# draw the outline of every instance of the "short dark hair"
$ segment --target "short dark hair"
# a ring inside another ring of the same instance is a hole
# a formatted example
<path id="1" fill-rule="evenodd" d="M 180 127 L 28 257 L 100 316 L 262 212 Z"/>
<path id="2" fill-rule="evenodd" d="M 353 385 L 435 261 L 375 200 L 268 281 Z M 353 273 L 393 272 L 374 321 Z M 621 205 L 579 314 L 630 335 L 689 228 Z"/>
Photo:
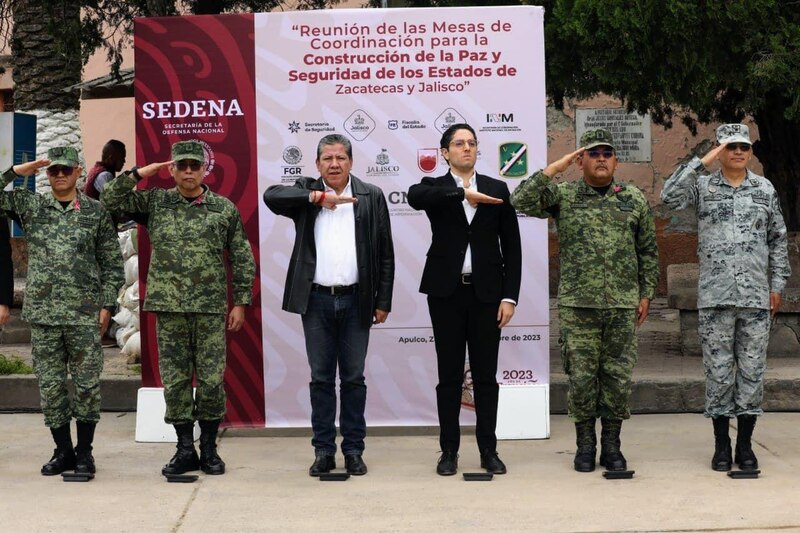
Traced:
<path id="1" fill-rule="evenodd" d="M 105 160 L 110 154 L 120 154 L 126 151 L 126 147 L 124 143 L 115 139 L 111 139 L 103 146 L 101 159 Z"/>
<path id="2" fill-rule="evenodd" d="M 340 134 L 331 134 L 323 137 L 318 143 L 316 160 L 319 161 L 320 156 L 324 147 L 328 145 L 342 144 L 345 148 L 349 159 L 352 160 L 352 145 L 348 138 Z"/>
<path id="3" fill-rule="evenodd" d="M 453 137 L 458 130 L 464 129 L 470 131 L 475 139 L 477 141 L 477 136 L 475 131 L 469 124 L 463 123 L 458 123 L 452 125 L 445 130 L 440 140 L 440 148 L 444 149 L 448 149 Z"/>

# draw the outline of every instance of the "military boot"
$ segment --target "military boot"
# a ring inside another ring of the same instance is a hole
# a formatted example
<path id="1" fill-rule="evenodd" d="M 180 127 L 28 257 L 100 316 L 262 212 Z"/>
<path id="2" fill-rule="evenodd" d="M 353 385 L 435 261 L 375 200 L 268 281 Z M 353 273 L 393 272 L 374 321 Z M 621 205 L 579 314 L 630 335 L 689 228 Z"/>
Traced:
<path id="1" fill-rule="evenodd" d="M 595 461 L 597 440 L 595 426 L 596 419 L 590 419 L 575 423 L 577 450 L 574 459 L 574 469 L 579 472 L 590 472 L 595 470 Z"/>
<path id="2" fill-rule="evenodd" d="M 737 417 L 738 425 L 738 430 L 736 444 L 736 448 L 735 463 L 743 470 L 754 470 L 758 469 L 758 461 L 752 449 L 751 442 L 752 435 L 757 417 L 754 415 L 744 414 Z"/>
<path id="3" fill-rule="evenodd" d="M 85 474 L 94 474 L 96 471 L 95 463 L 92 454 L 93 447 L 92 446 L 96 426 L 96 422 L 87 422 L 77 421 L 77 444 L 75 448 L 76 458 L 76 463 L 75 472 Z"/>
<path id="4" fill-rule="evenodd" d="M 713 423 L 715 442 L 715 450 L 711 464 L 713 470 L 718 471 L 727 471 L 731 470 L 732 464 L 732 458 L 731 441 L 729 437 L 729 417 L 717 417 L 713 419 Z"/>
<path id="5" fill-rule="evenodd" d="M 200 466 L 198 455 L 193 443 L 193 435 L 194 423 L 186 423 L 184 424 L 176 424 L 174 425 L 177 436 L 177 450 L 169 463 L 162 468 L 162 475 L 167 475 L 182 474 L 186 472 L 198 470 Z"/>
<path id="6" fill-rule="evenodd" d="M 200 466 L 203 472 L 210 475 L 219 475 L 225 473 L 225 463 L 217 453 L 217 446 L 216 441 L 220 420 L 214 421 L 200 421 L 201 434 L 200 439 Z"/>
<path id="7" fill-rule="evenodd" d="M 600 465 L 605 467 L 608 471 L 622 471 L 627 470 L 627 462 L 621 451 L 620 434 L 621 430 L 622 420 L 613 420 L 604 418 L 600 420 L 602 425 L 601 436 L 601 451 L 599 461 Z"/>
<path id="8" fill-rule="evenodd" d="M 50 461 L 41 467 L 41 474 L 47 476 L 59 475 L 64 472 L 75 468 L 76 459 L 71 437 L 70 424 L 68 423 L 60 427 L 50 429 L 56 448 Z"/>

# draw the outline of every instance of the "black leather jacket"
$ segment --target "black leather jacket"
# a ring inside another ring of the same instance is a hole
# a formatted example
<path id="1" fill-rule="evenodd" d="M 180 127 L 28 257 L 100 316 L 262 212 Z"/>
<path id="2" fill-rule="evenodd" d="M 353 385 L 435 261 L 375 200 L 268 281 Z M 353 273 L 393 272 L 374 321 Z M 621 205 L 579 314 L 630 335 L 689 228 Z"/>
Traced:
<path id="1" fill-rule="evenodd" d="M 359 274 L 359 308 L 361 323 L 366 326 L 371 325 L 374 309 L 390 312 L 394 277 L 394 252 L 388 208 L 382 190 L 376 186 L 362 181 L 350 174 L 352 194 L 359 199 L 354 205 L 357 262 Z M 322 178 L 315 179 L 304 177 L 298 179 L 293 186 L 277 185 L 270 186 L 264 193 L 263 198 L 266 205 L 272 212 L 291 218 L 295 223 L 296 236 L 287 275 L 282 308 L 286 311 L 302 314 L 306 312 L 316 267 L 316 249 L 314 239 L 314 223 L 322 207 L 309 203 L 310 190 L 324 190 Z"/>

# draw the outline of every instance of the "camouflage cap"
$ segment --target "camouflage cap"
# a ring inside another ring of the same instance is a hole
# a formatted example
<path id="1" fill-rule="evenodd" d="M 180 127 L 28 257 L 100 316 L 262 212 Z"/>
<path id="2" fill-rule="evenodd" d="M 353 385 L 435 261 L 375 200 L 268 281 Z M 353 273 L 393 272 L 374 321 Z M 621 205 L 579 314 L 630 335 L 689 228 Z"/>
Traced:
<path id="1" fill-rule="evenodd" d="M 726 124 L 719 126 L 716 130 L 716 138 L 718 143 L 741 143 L 752 144 L 749 135 L 749 130 L 747 126 L 743 124 Z"/>
<path id="2" fill-rule="evenodd" d="M 580 147 L 588 149 L 598 146 L 608 146 L 615 149 L 612 133 L 605 129 L 595 129 L 591 130 L 586 130 L 580 139 Z"/>
<path id="3" fill-rule="evenodd" d="M 77 151 L 74 147 L 68 146 L 63 147 L 54 147 L 47 150 L 47 157 L 50 161 L 48 168 L 58 165 L 71 167 L 75 167 L 79 166 L 79 160 Z"/>
<path id="4" fill-rule="evenodd" d="M 188 141 L 181 141 L 172 145 L 171 154 L 173 161 L 177 161 L 189 159 L 201 162 L 205 162 L 204 150 L 201 143 L 194 140 Z"/>

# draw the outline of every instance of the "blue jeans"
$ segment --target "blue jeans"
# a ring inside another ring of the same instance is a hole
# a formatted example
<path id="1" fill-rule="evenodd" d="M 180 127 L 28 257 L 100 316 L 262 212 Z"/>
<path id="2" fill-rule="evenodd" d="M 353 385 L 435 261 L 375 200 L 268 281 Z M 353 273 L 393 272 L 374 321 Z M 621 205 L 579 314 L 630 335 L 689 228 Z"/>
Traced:
<path id="1" fill-rule="evenodd" d="M 358 293 L 338 296 L 312 291 L 306 313 L 302 317 L 308 361 L 311 369 L 310 396 L 312 411 L 311 421 L 313 432 L 312 444 L 317 454 L 334 455 L 336 451 L 335 436 L 336 401 L 335 380 L 338 363 L 340 383 L 340 428 L 343 440 L 341 446 L 343 454 L 360 454 L 364 451 L 366 389 L 364 372 L 369 336 L 369 327 L 361 326 L 358 307 Z"/>

